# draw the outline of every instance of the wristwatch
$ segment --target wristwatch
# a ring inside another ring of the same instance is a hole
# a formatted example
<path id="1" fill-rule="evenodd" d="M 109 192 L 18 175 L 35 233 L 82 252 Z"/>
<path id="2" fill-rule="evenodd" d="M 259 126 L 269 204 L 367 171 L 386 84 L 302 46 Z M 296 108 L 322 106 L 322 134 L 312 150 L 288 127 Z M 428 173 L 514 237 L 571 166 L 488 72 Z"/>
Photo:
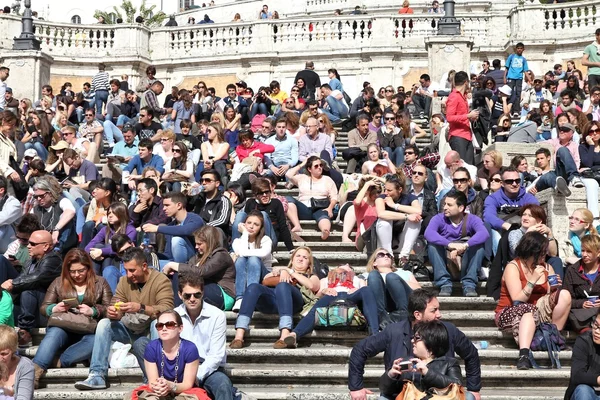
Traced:
<path id="1" fill-rule="evenodd" d="M 140 308 L 139 312 L 142 313 L 144 313 L 144 315 L 146 311 L 146 307 L 145 305 L 140 303 Z"/>

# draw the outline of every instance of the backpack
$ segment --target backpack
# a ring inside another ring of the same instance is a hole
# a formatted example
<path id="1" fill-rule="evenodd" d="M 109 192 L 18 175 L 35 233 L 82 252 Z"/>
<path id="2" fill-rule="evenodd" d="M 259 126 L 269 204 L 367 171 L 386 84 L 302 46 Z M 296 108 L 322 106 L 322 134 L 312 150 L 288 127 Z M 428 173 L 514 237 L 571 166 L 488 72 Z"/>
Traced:
<path id="1" fill-rule="evenodd" d="M 366 325 L 366 319 L 355 303 L 348 300 L 343 299 L 341 300 L 337 300 L 327 306 L 316 308 L 315 317 L 315 327 L 328 328 L 362 327 Z"/>
<path id="2" fill-rule="evenodd" d="M 547 351 L 549 358 L 551 361 L 551 368 L 555 368 L 560 369 L 561 367 L 558 352 L 565 349 L 565 339 L 563 338 L 555 325 L 551 323 L 540 323 L 536 328 L 530 347 L 530 360 L 535 368 L 540 368 L 534 360 L 531 351 Z"/>

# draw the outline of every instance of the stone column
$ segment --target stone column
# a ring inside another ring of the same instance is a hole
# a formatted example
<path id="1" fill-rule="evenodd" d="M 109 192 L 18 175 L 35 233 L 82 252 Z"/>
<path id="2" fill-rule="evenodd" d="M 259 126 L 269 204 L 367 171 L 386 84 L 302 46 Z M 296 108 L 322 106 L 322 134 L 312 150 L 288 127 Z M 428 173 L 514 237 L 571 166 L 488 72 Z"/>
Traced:
<path id="1" fill-rule="evenodd" d="M 425 42 L 428 53 L 429 74 L 433 82 L 439 82 L 443 74 L 453 69 L 456 71 L 464 71 L 469 72 L 471 57 L 471 51 L 473 47 L 473 38 L 461 36 L 445 36 L 439 35 L 425 38 Z"/>
<path id="2" fill-rule="evenodd" d="M 0 65 L 10 68 L 10 86 L 14 89 L 14 98 L 28 98 L 34 101 L 40 99 L 41 95 L 41 87 L 50 82 L 50 71 L 53 61 L 53 57 L 41 51 L 29 50 L 20 50 L 18 51 L 7 51 L 0 54 Z"/>

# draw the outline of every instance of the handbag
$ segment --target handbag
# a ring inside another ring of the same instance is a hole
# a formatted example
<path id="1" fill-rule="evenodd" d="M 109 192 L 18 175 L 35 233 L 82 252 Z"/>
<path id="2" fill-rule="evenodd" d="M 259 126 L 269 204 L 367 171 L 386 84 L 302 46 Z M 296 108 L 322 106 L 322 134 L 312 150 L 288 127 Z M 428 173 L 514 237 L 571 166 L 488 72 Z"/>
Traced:
<path id="1" fill-rule="evenodd" d="M 22 169 L 12 155 L 11 155 L 9 159 L 9 166 L 18 174 L 20 178 L 19 183 L 11 179 L 10 181 L 13 187 L 15 193 L 15 197 L 20 201 L 22 201 L 26 198 L 30 188 L 28 183 L 26 182 L 24 173 L 23 173 Z"/>
<path id="2" fill-rule="evenodd" d="M 127 313 L 122 317 L 121 321 L 125 326 L 128 329 L 135 334 L 143 334 L 147 333 L 150 327 L 152 321 L 149 315 L 141 313 Z"/>
<path id="3" fill-rule="evenodd" d="M 48 321 L 47 327 L 58 327 L 66 331 L 79 334 L 94 334 L 97 326 L 97 320 L 80 313 L 68 312 L 56 312 L 51 315 Z"/>
<path id="4" fill-rule="evenodd" d="M 339 328 L 364 326 L 366 323 L 366 319 L 355 303 L 346 299 L 340 299 L 342 300 L 337 300 L 327 306 L 316 308 L 315 317 L 315 327 L 328 328 Z"/>
<path id="5" fill-rule="evenodd" d="M 311 198 L 311 208 L 312 212 L 328 208 L 330 204 L 330 200 L 328 198 L 322 199 L 317 199 Z M 311 176 L 310 185 L 310 190 L 312 193 L 312 185 L 313 181 Z"/>
<path id="6" fill-rule="evenodd" d="M 600 167 L 596 166 L 593 167 L 585 170 L 581 172 L 581 176 L 582 178 L 593 179 L 597 181 L 598 182 L 600 182 Z"/>
<path id="7" fill-rule="evenodd" d="M 466 397 L 465 388 L 455 383 L 450 384 L 448 387 L 443 389 L 431 388 L 424 392 L 418 390 L 412 381 L 405 380 L 404 383 L 403 389 L 396 398 L 396 400 L 465 400 Z"/>

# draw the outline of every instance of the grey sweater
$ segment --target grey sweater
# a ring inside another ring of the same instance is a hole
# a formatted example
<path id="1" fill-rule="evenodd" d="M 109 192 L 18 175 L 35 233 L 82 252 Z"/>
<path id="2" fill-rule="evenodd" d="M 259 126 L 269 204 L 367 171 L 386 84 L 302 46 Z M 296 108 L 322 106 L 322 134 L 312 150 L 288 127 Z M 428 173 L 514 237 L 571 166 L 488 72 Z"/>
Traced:
<path id="1" fill-rule="evenodd" d="M 32 400 L 34 391 L 34 365 L 32 361 L 25 357 L 21 357 L 16 370 L 15 376 L 14 393 L 14 400 Z"/>

